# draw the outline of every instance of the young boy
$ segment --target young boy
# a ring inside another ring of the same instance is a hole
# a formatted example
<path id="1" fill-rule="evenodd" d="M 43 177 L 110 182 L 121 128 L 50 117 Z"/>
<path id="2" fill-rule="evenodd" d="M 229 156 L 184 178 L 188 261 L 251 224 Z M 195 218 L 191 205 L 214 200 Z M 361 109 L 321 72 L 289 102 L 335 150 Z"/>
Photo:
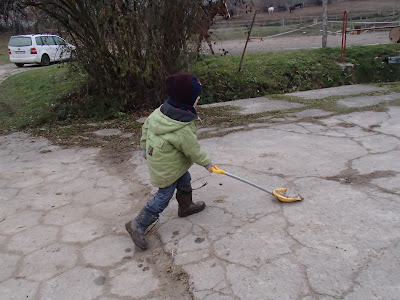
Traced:
<path id="1" fill-rule="evenodd" d="M 159 188 L 157 194 L 145 206 L 134 220 L 124 225 L 136 246 L 144 250 L 149 247 L 144 235 L 146 229 L 159 218 L 159 214 L 167 207 L 176 189 L 176 198 L 179 204 L 178 217 L 185 217 L 204 210 L 206 205 L 202 200 L 193 204 L 192 199 L 191 177 L 188 170 L 193 163 L 203 166 L 211 172 L 212 163 L 210 158 L 197 141 L 197 123 L 199 119 L 195 110 L 202 90 L 202 85 L 196 77 L 190 74 L 174 74 L 166 78 L 166 88 L 169 97 L 164 104 L 153 112 L 147 119 L 142 128 L 142 136 L 140 142 L 141 147 L 147 160 L 151 181 L 153 185 Z"/>

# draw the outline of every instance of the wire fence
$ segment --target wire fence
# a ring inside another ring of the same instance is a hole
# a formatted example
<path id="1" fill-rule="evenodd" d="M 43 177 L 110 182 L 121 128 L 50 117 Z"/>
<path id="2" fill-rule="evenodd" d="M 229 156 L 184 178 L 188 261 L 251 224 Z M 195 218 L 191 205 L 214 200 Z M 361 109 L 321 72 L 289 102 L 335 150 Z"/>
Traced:
<path id="1" fill-rule="evenodd" d="M 251 36 L 251 42 L 248 48 L 247 52 L 269 51 L 289 49 L 308 49 L 321 47 L 322 29 L 322 20 L 321 16 L 309 16 L 303 17 L 299 15 L 291 19 L 286 18 L 270 20 L 266 20 L 269 16 L 257 14 Z M 382 44 L 390 42 L 389 33 L 383 31 L 390 31 L 390 27 L 400 26 L 400 16 L 399 12 L 390 12 L 389 14 L 348 18 L 347 32 L 352 36 L 349 41 L 352 45 Z M 213 47 L 220 55 L 241 54 L 250 29 L 251 20 L 247 18 L 246 20 L 239 20 L 216 22 L 210 30 Z M 328 26 L 328 47 L 340 47 L 343 21 L 343 16 L 333 15 L 329 15 Z M 207 45 L 203 46 L 204 53 L 208 52 Z"/>
<path id="2" fill-rule="evenodd" d="M 267 20 L 265 15 L 257 16 L 254 25 L 252 37 L 257 38 L 268 38 L 289 35 L 317 35 L 322 34 L 322 23 L 321 16 L 304 16 L 300 15 L 290 19 L 286 18 L 270 20 Z M 211 37 L 215 40 L 223 40 L 246 39 L 250 27 L 251 19 L 248 18 L 244 20 L 219 21 L 214 24 L 211 30 Z M 356 18 L 349 18 L 347 30 L 356 33 L 361 29 L 366 29 L 375 30 L 374 28 L 385 26 L 400 26 L 400 14 L 394 11 L 385 15 L 375 14 L 372 16 L 368 16 Z M 342 29 L 343 15 L 329 15 L 328 26 L 328 34 L 340 34 Z"/>

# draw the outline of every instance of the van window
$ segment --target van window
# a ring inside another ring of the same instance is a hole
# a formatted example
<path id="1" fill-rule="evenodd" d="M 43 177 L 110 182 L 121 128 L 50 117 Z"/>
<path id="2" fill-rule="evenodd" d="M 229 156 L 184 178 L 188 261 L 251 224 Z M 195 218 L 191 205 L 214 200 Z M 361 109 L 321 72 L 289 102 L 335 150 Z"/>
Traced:
<path id="1" fill-rule="evenodd" d="M 42 36 L 43 45 L 56 45 L 56 44 L 53 38 L 51 37 L 53 36 Z"/>
<path id="2" fill-rule="evenodd" d="M 53 36 L 54 40 L 56 41 L 57 45 L 65 45 L 67 44 L 65 40 L 64 40 L 59 37 Z"/>
<path id="3" fill-rule="evenodd" d="M 36 40 L 36 44 L 39 45 L 43 45 L 43 43 L 41 39 L 41 37 L 36 37 L 35 40 Z"/>
<path id="4" fill-rule="evenodd" d="M 11 38 L 9 42 L 9 46 L 16 47 L 32 46 L 32 42 L 30 37 L 26 37 L 16 36 Z"/>

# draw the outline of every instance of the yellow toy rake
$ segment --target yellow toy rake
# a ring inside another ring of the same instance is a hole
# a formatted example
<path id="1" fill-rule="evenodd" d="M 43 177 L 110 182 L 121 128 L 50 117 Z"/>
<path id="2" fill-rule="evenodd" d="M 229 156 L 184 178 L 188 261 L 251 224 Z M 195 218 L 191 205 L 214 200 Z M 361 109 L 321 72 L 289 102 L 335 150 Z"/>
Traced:
<path id="1" fill-rule="evenodd" d="M 211 169 L 214 173 L 227 175 L 228 176 L 248 184 L 266 192 L 276 197 L 279 201 L 284 202 L 290 202 L 301 201 L 305 198 L 303 198 L 299 195 L 295 196 L 297 197 L 292 197 L 286 196 L 286 193 L 287 189 L 285 188 L 279 188 L 272 191 L 272 192 L 258 185 L 240 177 L 233 174 L 227 172 L 215 166 L 214 165 Z"/>

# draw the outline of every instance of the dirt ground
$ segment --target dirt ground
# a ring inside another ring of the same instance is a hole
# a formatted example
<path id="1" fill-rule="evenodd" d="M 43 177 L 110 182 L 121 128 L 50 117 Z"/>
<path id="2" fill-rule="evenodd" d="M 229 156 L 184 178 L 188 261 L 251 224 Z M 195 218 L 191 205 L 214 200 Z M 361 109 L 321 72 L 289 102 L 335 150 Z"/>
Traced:
<path id="1" fill-rule="evenodd" d="M 349 18 L 364 15 L 378 14 L 387 15 L 400 10 L 400 1 L 396 0 L 362 0 L 350 1 L 345 1 L 333 3 L 328 5 L 328 13 L 330 18 L 343 17 L 344 10 L 348 10 Z M 279 12 L 275 11 L 273 14 L 263 13 L 262 12 L 257 14 L 256 23 L 263 22 L 275 22 L 284 19 L 288 20 L 293 19 L 321 17 L 322 15 L 322 6 L 311 6 L 298 9 L 291 13 L 289 11 L 283 12 Z M 247 11 L 244 9 L 238 11 L 238 15 L 230 20 L 225 21 L 221 20 L 216 20 L 216 25 L 231 26 L 240 24 L 244 21 L 251 20 L 253 15 L 254 11 Z"/>
<path id="2" fill-rule="evenodd" d="M 267 38 L 262 40 L 254 39 L 249 42 L 246 49 L 246 53 L 273 51 L 285 50 L 308 49 L 321 48 L 322 44 L 322 35 L 316 35 L 314 36 L 301 36 L 281 37 Z M 389 31 L 378 31 L 374 32 L 369 32 L 358 35 L 347 35 L 346 47 L 358 45 L 369 45 L 390 43 L 389 36 Z M 213 48 L 217 56 L 226 54 L 228 55 L 242 54 L 245 44 L 245 40 L 230 40 L 228 41 L 217 41 L 213 42 Z M 341 35 L 329 35 L 327 45 L 329 47 L 341 47 L 342 39 Z M 207 45 L 203 42 L 202 49 L 205 53 L 209 53 L 210 51 Z"/>
<path id="3" fill-rule="evenodd" d="M 10 76 L 17 73 L 28 70 L 27 68 L 19 68 L 17 67 L 13 64 L 9 63 L 9 64 L 0 65 L 0 83 Z"/>

